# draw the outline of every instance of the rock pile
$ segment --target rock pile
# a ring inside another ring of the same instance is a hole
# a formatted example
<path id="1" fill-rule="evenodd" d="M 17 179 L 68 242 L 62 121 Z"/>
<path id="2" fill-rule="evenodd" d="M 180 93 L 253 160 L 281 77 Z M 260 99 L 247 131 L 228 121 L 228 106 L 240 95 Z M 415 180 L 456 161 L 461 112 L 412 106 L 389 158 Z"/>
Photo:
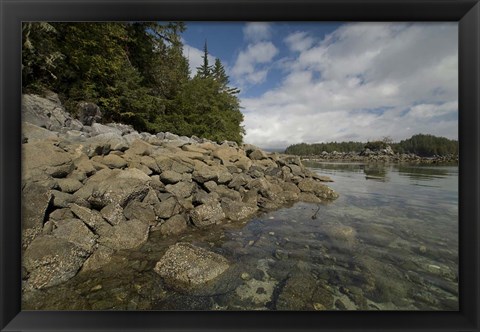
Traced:
<path id="1" fill-rule="evenodd" d="M 307 170 L 298 157 L 267 153 L 252 145 L 237 146 L 233 141 L 218 143 L 195 137 L 185 137 L 167 133 L 139 133 L 129 126 L 121 124 L 98 124 L 98 109 L 88 103 L 78 104 L 85 109 L 81 113 L 82 122 L 71 117 L 65 110 L 55 95 L 45 98 L 26 94 L 23 98 L 23 159 L 22 196 L 23 218 L 22 222 L 23 274 L 26 289 L 41 289 L 62 283 L 82 271 L 95 270 L 108 262 L 115 250 L 136 248 L 146 242 L 150 232 L 156 231 L 166 236 L 175 236 L 189 229 L 208 227 L 224 222 L 246 220 L 259 211 L 279 208 L 287 203 L 300 200 L 312 202 L 334 199 L 339 196 L 323 183 L 330 180 Z"/>

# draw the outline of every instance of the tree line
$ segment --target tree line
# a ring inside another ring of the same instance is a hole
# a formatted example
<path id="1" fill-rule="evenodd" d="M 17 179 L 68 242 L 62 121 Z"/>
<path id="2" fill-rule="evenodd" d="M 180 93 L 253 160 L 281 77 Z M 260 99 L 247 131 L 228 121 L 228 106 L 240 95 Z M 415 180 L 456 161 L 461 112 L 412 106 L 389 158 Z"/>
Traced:
<path id="1" fill-rule="evenodd" d="M 216 141 L 230 140 L 240 143 L 244 134 L 242 125 L 243 118 L 238 97 L 239 90 L 229 86 L 229 79 L 220 60 L 216 59 L 214 64 L 209 64 L 207 42 L 204 47 L 203 64 L 196 69 L 196 74 L 191 78 L 188 60 L 184 55 L 181 34 L 186 28 L 183 22 L 107 22 L 101 23 L 29 22 L 22 25 L 22 85 L 24 93 L 41 93 L 48 90 L 58 93 L 67 110 L 74 115 L 79 101 L 89 101 L 98 104 L 103 112 L 103 121 L 131 124 L 136 130 L 154 133 L 167 131 L 180 135 L 204 137 Z"/>
<path id="2" fill-rule="evenodd" d="M 285 150 L 285 153 L 297 155 L 318 155 L 325 151 L 329 153 L 335 152 L 351 153 L 349 152 L 358 153 L 367 148 L 374 150 L 383 149 L 390 146 L 395 153 L 410 153 L 424 157 L 454 155 L 458 155 L 459 148 L 458 141 L 427 134 L 416 134 L 409 138 L 396 143 L 387 137 L 381 140 L 365 142 L 340 142 L 318 143 L 311 144 L 303 143 L 291 145 Z"/>

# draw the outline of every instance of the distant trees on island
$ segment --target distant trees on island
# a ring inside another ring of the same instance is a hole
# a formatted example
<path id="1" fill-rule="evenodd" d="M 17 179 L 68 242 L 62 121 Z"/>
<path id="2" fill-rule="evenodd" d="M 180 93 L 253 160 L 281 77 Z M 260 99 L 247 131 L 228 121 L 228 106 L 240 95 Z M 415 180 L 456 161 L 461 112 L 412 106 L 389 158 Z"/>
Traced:
<path id="1" fill-rule="evenodd" d="M 237 94 L 240 90 L 229 86 L 229 79 L 220 60 L 216 59 L 214 64 L 209 63 L 207 45 L 205 41 L 203 62 L 191 78 L 188 60 L 183 54 L 181 34 L 186 28 L 183 22 L 160 23 L 156 22 L 107 22 L 95 23 L 29 22 L 23 24 L 22 73 L 23 92 L 41 94 L 48 89 L 58 93 L 67 110 L 74 115 L 78 101 L 88 101 L 99 105 L 103 112 L 103 120 L 107 122 L 119 122 L 133 125 L 136 130 L 154 133 L 167 131 L 180 135 L 205 137 L 216 141 L 229 140 L 241 143 L 244 130 L 241 124 L 243 119 Z"/>
<path id="2" fill-rule="evenodd" d="M 458 155 L 458 141 L 427 134 L 417 134 L 405 140 L 395 143 L 390 138 L 385 138 L 382 140 L 367 142 L 340 142 L 318 143 L 311 144 L 303 143 L 291 145 L 284 152 L 288 154 L 299 155 L 319 155 L 323 152 L 331 153 L 335 151 L 347 153 L 352 152 L 358 153 L 367 148 L 374 150 L 383 149 L 390 146 L 395 153 L 409 153 L 424 157 L 454 155 Z"/>

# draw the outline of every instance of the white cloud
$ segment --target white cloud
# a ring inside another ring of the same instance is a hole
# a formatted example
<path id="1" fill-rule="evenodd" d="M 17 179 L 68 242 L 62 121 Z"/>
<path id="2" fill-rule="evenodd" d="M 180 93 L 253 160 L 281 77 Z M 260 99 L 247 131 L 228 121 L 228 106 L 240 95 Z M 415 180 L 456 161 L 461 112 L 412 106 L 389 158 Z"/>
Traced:
<path id="1" fill-rule="evenodd" d="M 244 38 L 248 41 L 253 42 L 257 42 L 270 39 L 271 35 L 271 24 L 266 22 L 248 22 L 250 23 L 246 23 L 244 29 L 243 27 Z"/>
<path id="2" fill-rule="evenodd" d="M 291 34 L 286 37 L 284 41 L 290 49 L 290 50 L 300 52 L 307 50 L 314 44 L 314 39 L 307 34 L 309 33 L 299 31 Z"/>
<path id="3" fill-rule="evenodd" d="M 286 74 L 276 89 L 272 89 L 257 98 L 242 98 L 245 116 L 246 142 L 265 147 L 284 147 L 292 143 L 349 140 L 365 141 L 389 136 L 398 140 L 407 138 L 416 133 L 426 133 L 453 138 L 458 136 L 458 45 L 457 36 L 458 28 L 456 23 L 416 23 L 412 24 L 394 23 L 358 23 L 343 25 L 322 40 L 316 40 L 305 32 L 299 31 L 286 37 L 285 42 L 293 53 L 293 59 L 284 62 Z M 237 59 L 237 73 L 248 75 L 258 72 L 255 65 L 249 61 L 245 51 L 245 59 Z"/>
<path id="4" fill-rule="evenodd" d="M 257 84 L 263 82 L 268 74 L 268 67 L 260 67 L 257 65 L 267 64 L 271 62 L 274 57 L 279 53 L 278 49 L 270 42 L 260 42 L 255 44 L 249 44 L 247 48 L 239 53 L 235 63 L 231 71 L 231 73 L 237 81 L 241 83 L 244 82 L 252 84 Z"/>
<path id="5" fill-rule="evenodd" d="M 195 75 L 197 71 L 197 69 L 195 69 L 203 64 L 203 59 L 204 51 L 194 47 L 187 44 L 183 40 L 183 55 L 187 58 L 189 62 L 190 72 L 190 77 L 196 76 Z M 210 54 L 208 54 L 208 58 L 209 64 L 213 64 L 215 60 L 215 57 Z"/>

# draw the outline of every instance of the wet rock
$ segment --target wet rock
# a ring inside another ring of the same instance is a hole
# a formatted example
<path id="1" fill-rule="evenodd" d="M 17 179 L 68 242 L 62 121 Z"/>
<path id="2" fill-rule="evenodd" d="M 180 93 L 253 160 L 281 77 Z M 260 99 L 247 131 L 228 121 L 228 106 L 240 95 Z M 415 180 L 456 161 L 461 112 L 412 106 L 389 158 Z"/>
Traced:
<path id="1" fill-rule="evenodd" d="M 190 213 L 190 217 L 193 224 L 198 227 L 203 227 L 219 223 L 225 218 L 225 214 L 220 203 L 216 202 L 211 202 L 213 203 L 202 204 L 195 207 Z"/>
<path id="2" fill-rule="evenodd" d="M 206 283 L 216 278 L 228 269 L 229 263 L 227 259 L 222 256 L 199 247 L 194 246 L 188 243 L 181 242 L 170 247 L 163 256 L 157 263 L 154 269 L 171 287 L 178 288 L 188 288 L 198 286 Z"/>
<path id="3" fill-rule="evenodd" d="M 186 231 L 187 229 L 187 221 L 186 217 L 182 214 L 178 214 L 170 218 L 160 225 L 151 230 L 159 231 L 161 234 L 166 235 L 177 235 L 182 233 Z"/>
<path id="4" fill-rule="evenodd" d="M 70 279 L 77 274 L 78 271 L 88 256 L 88 252 L 82 249 L 73 243 L 66 240 L 57 238 L 49 235 L 45 235 L 36 238 L 29 246 L 26 250 L 23 256 L 23 264 L 29 273 L 29 277 L 27 281 L 27 288 L 41 289 L 57 285 Z"/>
<path id="5" fill-rule="evenodd" d="M 352 227 L 339 224 L 334 224 L 332 225 L 326 225 L 323 229 L 325 233 L 330 239 L 332 243 L 335 247 L 347 249 L 352 249 L 356 242 L 356 231 Z"/>
<path id="6" fill-rule="evenodd" d="M 324 308 L 329 309 L 333 307 L 333 295 L 328 291 L 310 274 L 294 274 L 288 278 L 280 292 L 276 304 L 276 310 L 318 310 Z"/>
<path id="7" fill-rule="evenodd" d="M 227 218 L 233 221 L 238 221 L 247 219 L 253 216 L 258 210 L 257 206 L 251 206 L 244 203 L 240 201 L 236 200 L 235 201 L 228 198 L 222 200 L 221 205 L 226 217 Z"/>
<path id="8" fill-rule="evenodd" d="M 110 262 L 114 254 L 114 250 L 103 245 L 99 245 L 94 252 L 84 263 L 80 271 L 81 273 L 90 271 L 94 271 L 99 269 Z"/>
<path id="9" fill-rule="evenodd" d="M 303 192 L 312 193 L 316 195 L 318 197 L 325 199 L 333 199 L 338 197 L 338 194 L 337 194 L 331 189 L 327 186 L 319 182 L 312 179 L 303 179 L 305 180 L 301 180 L 298 184 L 298 188 Z"/>

